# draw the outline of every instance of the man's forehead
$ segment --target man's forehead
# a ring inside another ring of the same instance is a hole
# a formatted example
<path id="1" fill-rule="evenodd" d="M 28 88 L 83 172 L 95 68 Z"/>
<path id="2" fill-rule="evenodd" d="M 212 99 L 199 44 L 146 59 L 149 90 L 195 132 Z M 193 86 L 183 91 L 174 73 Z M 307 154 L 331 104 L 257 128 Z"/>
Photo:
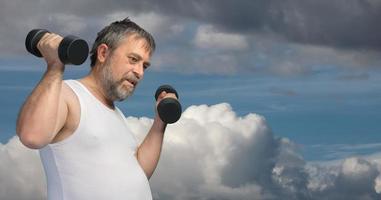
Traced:
<path id="1" fill-rule="evenodd" d="M 129 52 L 126 53 L 132 53 L 136 54 L 145 59 L 149 60 L 152 54 L 151 53 L 149 44 L 143 37 L 137 36 L 138 37 L 130 36 L 123 38 L 120 42 L 119 47 L 122 46 Z"/>
<path id="2" fill-rule="evenodd" d="M 149 42 L 143 37 L 136 33 L 134 33 L 126 36 L 123 40 L 129 44 L 132 44 L 141 45 L 141 47 L 145 49 L 150 55 L 151 53 L 151 47 Z"/>

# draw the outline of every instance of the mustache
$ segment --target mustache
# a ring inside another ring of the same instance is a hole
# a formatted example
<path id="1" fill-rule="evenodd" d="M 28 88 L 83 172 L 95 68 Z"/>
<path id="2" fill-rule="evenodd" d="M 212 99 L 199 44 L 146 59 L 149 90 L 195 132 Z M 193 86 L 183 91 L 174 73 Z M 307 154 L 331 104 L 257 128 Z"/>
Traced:
<path id="1" fill-rule="evenodd" d="M 125 76 L 119 81 L 122 82 L 126 80 L 134 84 L 135 85 L 137 85 L 139 81 L 139 77 L 138 79 L 135 75 L 127 75 Z"/>

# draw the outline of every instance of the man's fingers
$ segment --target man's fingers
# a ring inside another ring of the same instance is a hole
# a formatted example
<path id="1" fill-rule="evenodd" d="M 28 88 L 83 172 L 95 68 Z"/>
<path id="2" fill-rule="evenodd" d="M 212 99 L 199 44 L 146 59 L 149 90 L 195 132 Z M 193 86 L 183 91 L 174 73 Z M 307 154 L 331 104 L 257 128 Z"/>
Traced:
<path id="1" fill-rule="evenodd" d="M 162 91 L 159 95 L 158 97 L 158 101 L 159 103 L 162 99 L 170 97 L 173 98 L 177 99 L 176 95 L 173 93 L 167 93 L 166 91 Z"/>

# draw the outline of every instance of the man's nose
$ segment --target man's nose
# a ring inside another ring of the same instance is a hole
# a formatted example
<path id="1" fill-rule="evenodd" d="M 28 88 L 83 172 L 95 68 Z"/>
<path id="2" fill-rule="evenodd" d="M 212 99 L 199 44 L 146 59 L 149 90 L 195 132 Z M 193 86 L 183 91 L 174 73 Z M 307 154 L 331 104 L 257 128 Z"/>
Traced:
<path id="1" fill-rule="evenodd" d="M 133 71 L 136 76 L 139 80 L 143 78 L 144 73 L 143 64 L 138 64 L 137 66 L 136 64 Z"/>

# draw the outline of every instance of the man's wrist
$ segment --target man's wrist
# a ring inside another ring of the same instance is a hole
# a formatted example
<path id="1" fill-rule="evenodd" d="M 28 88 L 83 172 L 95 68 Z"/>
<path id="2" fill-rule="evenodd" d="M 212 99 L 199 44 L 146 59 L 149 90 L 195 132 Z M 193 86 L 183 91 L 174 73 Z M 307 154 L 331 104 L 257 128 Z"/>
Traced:
<path id="1" fill-rule="evenodd" d="M 47 70 L 50 71 L 55 71 L 59 72 L 59 71 L 63 72 L 65 68 L 65 65 L 60 61 L 57 61 L 53 62 L 48 62 L 47 65 Z"/>
<path id="2" fill-rule="evenodd" d="M 164 132 L 166 128 L 167 124 L 161 120 L 159 116 L 156 114 L 153 124 L 153 128 L 154 128 L 164 133 Z"/>

